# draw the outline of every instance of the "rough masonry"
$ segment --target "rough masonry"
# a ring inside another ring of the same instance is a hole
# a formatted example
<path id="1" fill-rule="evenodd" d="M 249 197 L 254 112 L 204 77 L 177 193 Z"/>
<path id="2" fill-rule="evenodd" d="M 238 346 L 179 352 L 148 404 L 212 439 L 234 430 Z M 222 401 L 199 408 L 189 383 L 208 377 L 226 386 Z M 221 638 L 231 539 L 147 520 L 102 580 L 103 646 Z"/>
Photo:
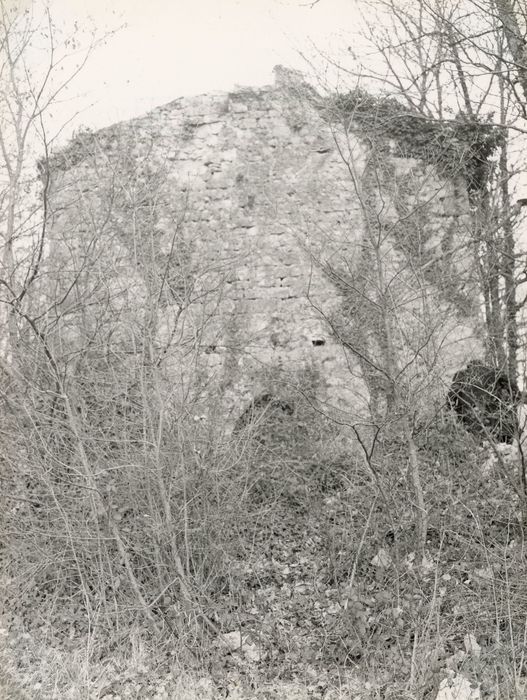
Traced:
<path id="1" fill-rule="evenodd" d="M 461 244 L 469 232 L 467 197 L 458 179 L 442 176 L 437 167 L 402 155 L 390 140 L 377 146 L 349 120 L 324 112 L 314 91 L 292 72 L 278 68 L 276 85 L 176 100 L 134 120 L 80 135 L 51 162 L 53 216 L 50 275 L 60 261 L 56 284 L 64 289 L 74 280 L 90 303 L 81 316 L 71 309 L 71 340 L 95 326 L 90 309 L 98 309 L 97 332 L 108 324 L 107 337 L 134 345 L 133 328 L 150 328 L 156 349 L 171 369 L 174 385 L 192 393 L 191 411 L 238 418 L 255 399 L 267 395 L 291 398 L 296 392 L 317 400 L 322 409 L 349 422 L 372 410 L 382 412 L 384 402 L 373 394 L 387 391 L 377 365 L 389 363 L 379 327 L 383 305 L 391 311 L 391 341 L 397 349 L 397 366 L 403 369 L 405 391 L 415 391 L 419 401 L 442 385 L 479 347 L 477 301 L 470 258 Z"/>

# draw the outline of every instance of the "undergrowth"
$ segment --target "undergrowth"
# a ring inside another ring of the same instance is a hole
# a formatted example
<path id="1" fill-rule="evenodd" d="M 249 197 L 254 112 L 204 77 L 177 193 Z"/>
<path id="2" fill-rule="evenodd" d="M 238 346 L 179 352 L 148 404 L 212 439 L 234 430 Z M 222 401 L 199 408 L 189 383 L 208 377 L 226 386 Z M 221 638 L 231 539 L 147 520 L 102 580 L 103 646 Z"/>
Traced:
<path id="1" fill-rule="evenodd" d="M 406 454 L 397 440 L 383 444 L 379 457 L 381 489 L 351 441 L 343 451 L 329 431 L 324 440 L 305 433 L 301 439 L 264 440 L 270 425 L 250 426 L 232 438 L 209 442 L 197 428 L 178 431 L 178 445 L 167 443 L 158 453 L 172 510 L 171 532 L 156 491 L 159 476 L 148 462 L 105 473 L 103 480 L 130 560 L 122 561 L 104 523 L 91 521 L 83 496 L 71 480 L 60 481 L 47 472 L 27 488 L 25 500 L 5 501 L 2 524 L 2 683 L 4 696 L 16 698 L 280 698 L 435 698 L 440 681 L 450 673 L 463 673 L 488 698 L 518 697 L 525 677 L 525 547 L 517 503 L 511 487 L 515 455 L 504 455 L 509 474 L 504 474 L 488 449 L 447 419 L 441 419 L 416 436 L 429 519 L 426 561 L 417 561 Z M 182 582 L 170 557 L 177 545 L 185 577 Z M 131 581 L 135 580 L 148 609 L 143 609 Z"/>

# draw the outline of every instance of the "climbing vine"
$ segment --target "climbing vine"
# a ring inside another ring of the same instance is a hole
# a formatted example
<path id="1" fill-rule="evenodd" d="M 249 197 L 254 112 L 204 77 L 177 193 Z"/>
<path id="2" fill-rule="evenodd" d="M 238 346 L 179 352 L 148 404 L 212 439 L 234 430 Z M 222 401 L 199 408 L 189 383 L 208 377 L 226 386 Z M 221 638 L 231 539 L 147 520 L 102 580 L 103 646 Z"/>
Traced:
<path id="1" fill-rule="evenodd" d="M 325 101 L 322 112 L 326 120 L 334 123 L 339 120 L 349 126 L 352 122 L 354 132 L 361 133 L 369 139 L 374 139 L 377 145 L 386 144 L 395 140 L 399 156 L 416 158 L 432 165 L 439 166 L 446 177 L 464 176 L 469 192 L 479 191 L 485 188 L 489 176 L 493 154 L 505 141 L 504 133 L 490 122 L 492 114 L 483 119 L 474 118 L 462 113 L 450 120 L 438 120 L 411 110 L 395 98 L 383 96 L 373 96 L 360 87 L 345 94 L 333 96 Z"/>

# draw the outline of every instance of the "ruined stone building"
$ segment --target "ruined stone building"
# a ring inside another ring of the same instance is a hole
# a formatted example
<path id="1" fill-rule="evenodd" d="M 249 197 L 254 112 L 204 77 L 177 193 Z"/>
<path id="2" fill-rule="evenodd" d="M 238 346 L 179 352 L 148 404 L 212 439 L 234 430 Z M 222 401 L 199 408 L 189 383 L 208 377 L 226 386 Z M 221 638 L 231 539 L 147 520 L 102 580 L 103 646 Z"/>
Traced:
<path id="1" fill-rule="evenodd" d="M 134 329 L 148 328 L 154 351 L 166 363 L 175 386 L 187 391 L 194 380 L 199 383 L 190 409 L 197 414 L 213 411 L 234 421 L 260 396 L 277 396 L 292 405 L 295 393 L 318 401 L 322 409 L 349 421 L 369 411 L 382 416 L 393 380 L 416 404 L 441 387 L 441 382 L 475 353 L 478 346 L 478 306 L 470 254 L 464 244 L 469 236 L 469 209 L 463 177 L 430 158 L 418 157 L 385 131 L 368 128 L 329 98 L 322 98 L 292 72 L 278 68 L 275 85 L 175 100 L 139 118 L 98 131 L 81 133 L 52 161 L 50 276 L 55 268 L 57 289 L 66 290 L 75 280 L 77 295 L 69 295 L 71 339 L 106 329 L 106 342 L 129 343 L 131 355 L 138 347 Z"/>

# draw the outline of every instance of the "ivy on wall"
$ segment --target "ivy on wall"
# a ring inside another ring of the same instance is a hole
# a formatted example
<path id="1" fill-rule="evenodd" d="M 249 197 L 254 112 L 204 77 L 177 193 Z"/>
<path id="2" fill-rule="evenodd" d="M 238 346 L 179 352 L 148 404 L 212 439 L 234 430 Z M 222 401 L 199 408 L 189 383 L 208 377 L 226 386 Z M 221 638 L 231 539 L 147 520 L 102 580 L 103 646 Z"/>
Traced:
<path id="1" fill-rule="evenodd" d="M 353 124 L 353 131 L 363 134 L 380 145 L 393 141 L 397 144 L 399 156 L 415 158 L 435 166 L 440 166 L 442 174 L 446 177 L 464 176 L 469 192 L 476 192 L 485 188 L 488 178 L 491 159 L 496 149 L 504 143 L 504 133 L 489 121 L 490 117 L 484 120 L 461 114 L 450 120 L 438 120 L 409 109 L 395 98 L 383 96 L 373 96 L 360 87 L 347 93 L 334 96 L 325 101 L 322 113 L 326 121 Z"/>

